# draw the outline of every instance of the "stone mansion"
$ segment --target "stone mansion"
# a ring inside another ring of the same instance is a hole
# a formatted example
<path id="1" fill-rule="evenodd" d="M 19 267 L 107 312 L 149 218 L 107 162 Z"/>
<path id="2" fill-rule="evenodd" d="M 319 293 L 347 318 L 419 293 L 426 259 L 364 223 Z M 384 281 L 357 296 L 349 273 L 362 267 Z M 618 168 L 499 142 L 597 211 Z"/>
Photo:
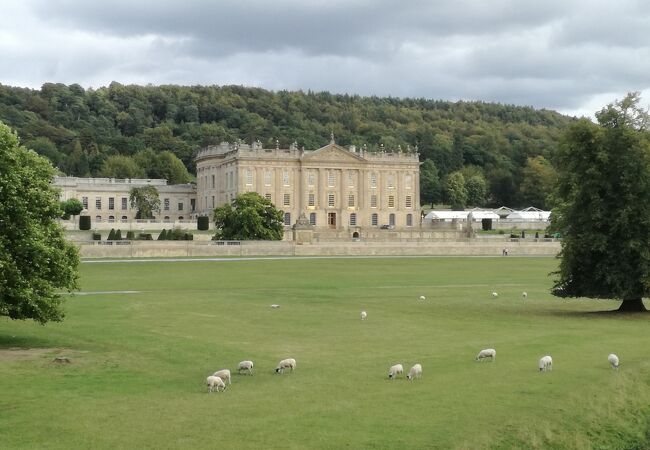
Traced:
<path id="1" fill-rule="evenodd" d="M 156 219 L 166 221 L 186 220 L 202 215 L 212 216 L 213 209 L 232 200 L 240 193 L 254 191 L 272 201 L 284 214 L 285 226 L 293 225 L 302 214 L 317 229 L 330 229 L 353 232 L 365 228 L 402 228 L 420 227 L 419 172 L 418 153 L 400 150 L 371 152 L 364 148 L 345 148 L 336 144 L 333 137 L 329 144 L 316 150 L 307 151 L 294 144 L 287 149 L 276 148 L 266 149 L 259 143 L 224 143 L 202 149 L 196 156 L 197 176 L 196 185 L 167 185 L 166 180 L 123 180 L 104 178 L 89 178 L 57 177 L 53 184 L 60 189 L 62 199 L 77 198 L 83 202 L 86 213 L 96 221 L 129 221 L 135 219 L 135 212 L 130 207 L 128 200 L 130 188 L 146 185 L 155 185 L 161 197 L 161 210 Z"/>

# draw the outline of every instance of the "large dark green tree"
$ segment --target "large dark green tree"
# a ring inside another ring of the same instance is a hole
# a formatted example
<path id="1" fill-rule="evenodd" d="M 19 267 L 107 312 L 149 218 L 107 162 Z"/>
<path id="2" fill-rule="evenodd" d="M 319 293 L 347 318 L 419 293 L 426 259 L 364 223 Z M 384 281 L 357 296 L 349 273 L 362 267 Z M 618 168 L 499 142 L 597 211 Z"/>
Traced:
<path id="1" fill-rule="evenodd" d="M 420 165 L 420 195 L 422 204 L 430 204 L 432 208 L 435 202 L 439 202 L 441 193 L 441 184 L 437 167 L 435 165 L 431 160 L 427 159 Z"/>
<path id="2" fill-rule="evenodd" d="M 158 191 L 155 186 L 149 185 L 147 186 L 139 187 L 135 187 L 130 190 L 129 198 L 131 207 L 137 210 L 136 219 L 149 219 L 153 218 L 153 212 L 160 212 L 160 199 Z"/>
<path id="3" fill-rule="evenodd" d="M 50 162 L 36 153 L 21 146 L 17 137 L 7 126 L 0 122 L 0 315 L 16 319 L 32 319 L 43 324 L 49 321 L 61 321 L 63 317 L 61 290 L 71 291 L 77 289 L 79 257 L 76 248 L 65 240 L 63 232 L 56 220 L 61 214 L 58 193 L 50 185 L 55 172 Z"/>
<path id="4" fill-rule="evenodd" d="M 581 297 L 622 300 L 619 311 L 636 311 L 645 310 L 642 299 L 650 294 L 650 147 L 647 136 L 637 125 L 646 122 L 636 115 L 630 118 L 628 106 L 632 97 L 628 96 L 624 100 L 608 106 L 597 114 L 598 125 L 583 119 L 569 128 L 554 162 L 559 176 L 553 212 L 553 227 L 562 233 L 563 238 L 560 265 L 553 293 L 561 297 Z M 631 104 L 636 107 L 637 97 Z"/>
<path id="5" fill-rule="evenodd" d="M 271 202 L 255 192 L 249 192 L 237 196 L 232 202 L 219 207 L 214 210 L 214 217 L 216 233 L 215 238 L 219 240 L 281 240 L 283 236 L 283 214 Z"/>

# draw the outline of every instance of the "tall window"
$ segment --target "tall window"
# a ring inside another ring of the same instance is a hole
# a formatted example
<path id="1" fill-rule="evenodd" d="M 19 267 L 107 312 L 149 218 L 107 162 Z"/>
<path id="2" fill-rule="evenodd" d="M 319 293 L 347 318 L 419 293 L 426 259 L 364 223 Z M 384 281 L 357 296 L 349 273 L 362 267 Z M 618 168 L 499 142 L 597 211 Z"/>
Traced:
<path id="1" fill-rule="evenodd" d="M 309 218 L 310 224 L 314 226 L 316 225 L 316 214 L 315 212 L 311 212 Z"/>
<path id="2" fill-rule="evenodd" d="M 88 209 L 88 198 L 89 197 L 85 196 L 83 197 L 82 198 L 82 202 L 84 209 Z"/>
<path id="3" fill-rule="evenodd" d="M 253 183 L 253 173 L 251 169 L 247 169 L 246 172 L 246 184 L 247 186 L 251 186 Z"/>
<path id="4" fill-rule="evenodd" d="M 407 214 L 406 217 L 406 226 L 411 227 L 413 225 L 412 214 Z"/>
<path id="5" fill-rule="evenodd" d="M 377 213 L 373 213 L 371 216 L 371 225 L 373 226 L 377 226 L 378 224 L 378 215 Z"/>
<path id="6" fill-rule="evenodd" d="M 371 208 L 377 208 L 377 196 L 376 194 L 372 194 L 370 197 L 370 204 Z"/>
<path id="7" fill-rule="evenodd" d="M 212 185 L 213 190 L 215 187 L 215 176 L 214 173 L 211 177 Z"/>
<path id="8" fill-rule="evenodd" d="M 287 213 L 284 214 L 284 225 L 291 225 L 291 214 L 287 212 Z"/>
<path id="9" fill-rule="evenodd" d="M 405 183 L 405 188 L 407 189 L 411 189 L 412 187 L 412 176 L 409 174 L 408 173 L 405 177 L 404 181 Z"/>
<path id="10" fill-rule="evenodd" d="M 395 184 L 394 175 L 388 175 L 387 180 L 387 185 L 388 189 L 393 189 L 395 188 Z"/>
<path id="11" fill-rule="evenodd" d="M 348 207 L 354 207 L 355 205 L 355 195 L 353 194 L 349 194 L 348 199 Z"/>
<path id="12" fill-rule="evenodd" d="M 270 186 L 271 184 L 272 175 L 271 171 L 265 171 L 264 174 L 264 180 L 265 186 Z"/>
<path id="13" fill-rule="evenodd" d="M 97 210 L 101 210 L 102 203 L 101 198 L 102 197 L 96 197 L 96 202 L 95 207 Z"/>
<path id="14" fill-rule="evenodd" d="M 265 196 L 266 200 L 271 201 L 272 199 L 272 195 L 270 193 L 266 193 Z"/>
<path id="15" fill-rule="evenodd" d="M 183 211 L 183 206 L 184 208 L 183 202 L 178 202 L 178 211 Z"/>
<path id="16" fill-rule="evenodd" d="M 405 201 L 405 207 L 407 208 L 411 208 L 412 206 L 412 196 L 408 195 L 410 196 L 406 196 Z"/>
<path id="17" fill-rule="evenodd" d="M 114 197 L 109 197 L 109 201 L 108 208 L 110 210 L 114 210 L 115 208 L 115 201 Z"/>
<path id="18" fill-rule="evenodd" d="M 392 212 L 389 216 L 389 225 L 394 226 L 395 226 L 395 214 L 393 213 Z"/>
<path id="19" fill-rule="evenodd" d="M 313 193 L 309 193 L 308 196 L 308 206 L 315 206 L 315 194 Z"/>
<path id="20" fill-rule="evenodd" d="M 352 171 L 348 171 L 348 186 L 350 187 L 354 187 L 355 183 L 355 173 Z"/>
<path id="21" fill-rule="evenodd" d="M 170 199 L 168 198 L 164 198 L 163 205 L 164 203 L 164 209 L 165 211 L 169 211 L 170 209 Z"/>
<path id="22" fill-rule="evenodd" d="M 328 206 L 330 207 L 334 207 L 335 205 L 335 194 L 333 193 L 329 193 L 328 196 Z"/>
<path id="23" fill-rule="evenodd" d="M 375 173 L 371 173 L 370 176 L 370 187 L 374 189 L 377 188 L 377 174 Z"/>
<path id="24" fill-rule="evenodd" d="M 215 196 L 212 196 L 211 199 L 211 207 L 214 208 L 215 206 Z"/>
<path id="25" fill-rule="evenodd" d="M 127 210 L 128 206 L 128 199 L 126 197 L 122 197 L 121 200 L 121 209 L 123 210 Z"/>
<path id="26" fill-rule="evenodd" d="M 289 171 L 283 171 L 283 185 L 285 186 L 289 186 L 290 184 L 290 176 Z"/>
<path id="27" fill-rule="evenodd" d="M 328 174 L 328 187 L 334 187 L 335 185 L 335 174 L 333 171 L 329 171 Z"/>
<path id="28" fill-rule="evenodd" d="M 356 213 L 351 213 L 353 214 L 350 214 L 349 222 L 350 226 L 356 226 L 357 218 Z"/>
<path id="29" fill-rule="evenodd" d="M 307 175 L 307 182 L 308 186 L 312 187 L 314 186 L 315 176 L 314 172 L 309 171 Z"/>
<path id="30" fill-rule="evenodd" d="M 388 197 L 388 207 L 390 208 L 394 208 L 395 206 L 395 196 L 391 195 L 389 196 Z"/>
<path id="31" fill-rule="evenodd" d="M 290 194 L 286 193 L 285 193 L 283 197 L 283 206 L 290 206 Z"/>

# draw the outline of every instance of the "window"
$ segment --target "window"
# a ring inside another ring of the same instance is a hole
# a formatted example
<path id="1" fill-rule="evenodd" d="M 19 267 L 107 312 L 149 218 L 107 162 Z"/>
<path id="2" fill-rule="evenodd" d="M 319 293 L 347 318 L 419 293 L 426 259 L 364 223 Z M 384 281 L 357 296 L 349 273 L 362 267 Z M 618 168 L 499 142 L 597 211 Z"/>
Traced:
<path id="1" fill-rule="evenodd" d="M 212 175 L 211 177 L 212 183 L 212 187 L 214 190 L 215 186 L 215 175 Z"/>
<path id="2" fill-rule="evenodd" d="M 355 195 L 353 194 L 349 194 L 348 199 L 348 207 L 354 207 L 355 205 Z"/>
<path id="3" fill-rule="evenodd" d="M 284 225 L 291 225 L 291 214 L 289 213 L 285 213 L 284 216 Z"/>
<path id="4" fill-rule="evenodd" d="M 378 214 L 374 213 L 371 216 L 371 225 L 373 226 L 377 226 L 378 224 Z"/>
<path id="5" fill-rule="evenodd" d="M 273 200 L 272 199 L 272 197 L 270 193 L 266 193 L 265 195 L 265 199 L 269 201 Z"/>
<path id="6" fill-rule="evenodd" d="M 271 181 L 272 175 L 271 171 L 265 171 L 264 174 L 264 180 L 265 186 L 269 186 L 271 185 Z"/>
<path id="7" fill-rule="evenodd" d="M 335 185 L 335 174 L 333 171 L 329 171 L 328 174 L 328 187 L 334 187 Z"/>
<path id="8" fill-rule="evenodd" d="M 395 226 L 395 214 L 393 213 L 392 212 L 389 216 L 389 225 L 391 226 Z"/>
<path id="9" fill-rule="evenodd" d="M 308 196 L 308 206 L 315 206 L 315 194 L 313 193 L 309 193 Z"/>
<path id="10" fill-rule="evenodd" d="M 101 222 L 102 218 L 102 216 L 101 215 L 97 215 L 95 218 L 95 221 L 100 222 Z"/>
<path id="11" fill-rule="evenodd" d="M 165 198 L 163 204 L 164 202 L 164 209 L 165 211 L 169 211 L 170 209 L 170 200 L 169 198 Z"/>
<path id="12" fill-rule="evenodd" d="M 387 180 L 387 185 L 388 189 L 394 189 L 395 187 L 394 175 L 388 175 Z"/>
<path id="13" fill-rule="evenodd" d="M 405 177 L 405 188 L 407 189 L 411 189 L 412 187 L 412 176 L 409 174 L 408 173 Z"/>
<path id="14" fill-rule="evenodd" d="M 115 221 L 115 217 L 112 215 L 111 214 L 108 218 L 109 223 L 110 222 L 114 222 Z"/>
<path id="15" fill-rule="evenodd" d="M 290 206 L 290 194 L 285 193 L 283 197 L 283 206 Z"/>
<path id="16" fill-rule="evenodd" d="M 350 216 L 349 222 L 350 226 L 356 226 L 357 218 L 356 213 L 351 213 Z"/>
<path id="17" fill-rule="evenodd" d="M 82 201 L 83 207 L 84 209 L 88 209 L 88 197 L 84 197 L 86 196 L 82 197 Z"/>
<path id="18" fill-rule="evenodd" d="M 406 226 L 411 227 L 413 225 L 412 214 L 407 214 L 406 217 Z"/>
<path id="19" fill-rule="evenodd" d="M 102 204 L 101 197 L 96 197 L 96 201 L 95 205 L 96 209 L 101 210 L 101 209 Z"/>
<path id="20" fill-rule="evenodd" d="M 289 186 L 290 184 L 290 175 L 288 171 L 283 171 L 283 185 L 285 186 Z"/>
<path id="21" fill-rule="evenodd" d="M 214 208 L 215 204 L 215 196 L 212 196 L 211 199 L 211 207 Z"/>
<path id="22" fill-rule="evenodd" d="M 328 196 L 328 206 L 330 207 L 334 207 L 335 205 L 335 197 L 334 193 L 329 193 Z"/>
<path id="23" fill-rule="evenodd" d="M 388 207 L 390 208 L 394 208 L 395 206 L 395 196 L 391 195 L 389 195 L 388 198 Z"/>
<path id="24" fill-rule="evenodd" d="M 109 197 L 108 209 L 110 210 L 114 210 L 115 208 L 115 198 L 113 197 Z"/>
<path id="25" fill-rule="evenodd" d="M 183 211 L 184 206 L 183 202 L 178 202 L 178 211 Z"/>
<path id="26" fill-rule="evenodd" d="M 371 208 L 377 208 L 377 196 L 376 194 L 372 194 L 370 198 L 370 204 Z"/>
<path id="27" fill-rule="evenodd" d="M 352 171 L 348 171 L 348 186 L 350 187 L 354 187 L 355 183 L 355 173 Z"/>
<path id="28" fill-rule="evenodd" d="M 162 220 L 169 221 L 170 219 L 170 217 L 168 216 L 164 216 L 164 219 Z"/>
<path id="29" fill-rule="evenodd" d="M 370 176 L 370 187 L 374 189 L 377 188 L 377 174 L 375 173 L 371 173 Z"/>
<path id="30" fill-rule="evenodd" d="M 128 208 L 127 204 L 128 206 L 127 200 L 129 200 L 125 197 L 124 197 L 122 198 L 121 199 L 121 208 L 122 210 L 126 210 Z"/>
<path id="31" fill-rule="evenodd" d="M 315 226 L 316 224 L 316 213 L 310 213 L 309 220 L 311 225 Z"/>
<path id="32" fill-rule="evenodd" d="M 307 183 L 310 187 L 314 186 L 315 176 L 314 172 L 308 172 L 307 177 Z"/>
<path id="33" fill-rule="evenodd" d="M 405 201 L 405 207 L 408 208 L 412 208 L 412 197 L 410 196 L 406 196 Z"/>
<path id="34" fill-rule="evenodd" d="M 234 187 L 234 174 L 232 171 L 228 173 L 228 186 L 230 189 Z"/>
<path id="35" fill-rule="evenodd" d="M 246 184 L 247 186 L 251 186 L 253 183 L 253 175 L 252 170 L 248 169 L 246 171 Z"/>
<path id="36" fill-rule="evenodd" d="M 128 220 L 127 216 L 122 216 L 121 218 L 122 222 L 126 222 Z"/>

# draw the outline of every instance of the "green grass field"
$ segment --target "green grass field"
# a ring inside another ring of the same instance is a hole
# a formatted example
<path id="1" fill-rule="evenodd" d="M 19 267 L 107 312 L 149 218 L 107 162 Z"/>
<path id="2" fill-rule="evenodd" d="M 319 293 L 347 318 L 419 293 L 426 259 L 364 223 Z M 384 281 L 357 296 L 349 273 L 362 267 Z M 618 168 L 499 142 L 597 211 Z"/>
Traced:
<path id="1" fill-rule="evenodd" d="M 598 313 L 618 306 L 616 302 L 556 299 L 549 294 L 551 272 L 558 262 L 550 258 L 389 258 L 381 259 L 341 259 L 162 262 L 82 264 L 82 292 L 135 290 L 136 294 L 102 293 L 72 296 L 66 303 L 67 319 L 62 323 L 42 326 L 29 322 L 0 321 L 0 448 L 216 448 L 231 449 L 556 448 L 647 448 L 650 417 L 650 339 L 648 316 Z M 233 375 L 232 386 L 224 393 L 207 394 L 204 378 L 221 367 L 233 370 L 243 358 L 255 361 L 255 376 Z M 400 361 L 407 371 L 417 361 L 424 367 L 422 380 L 387 380 L 388 367 Z M 289 357 L 298 360 L 295 373 L 274 374 L 278 360 Z M 545 353 L 554 356 L 554 372 L 539 374 L 536 360 Z M 496 362 L 474 362 L 475 353 L 486 347 L 497 348 Z M 621 358 L 620 372 L 614 372 L 605 360 L 611 351 Z M 69 356 L 73 364 L 52 364 L 54 356 Z M 362 308 L 369 312 L 366 322 L 358 318 Z"/>

